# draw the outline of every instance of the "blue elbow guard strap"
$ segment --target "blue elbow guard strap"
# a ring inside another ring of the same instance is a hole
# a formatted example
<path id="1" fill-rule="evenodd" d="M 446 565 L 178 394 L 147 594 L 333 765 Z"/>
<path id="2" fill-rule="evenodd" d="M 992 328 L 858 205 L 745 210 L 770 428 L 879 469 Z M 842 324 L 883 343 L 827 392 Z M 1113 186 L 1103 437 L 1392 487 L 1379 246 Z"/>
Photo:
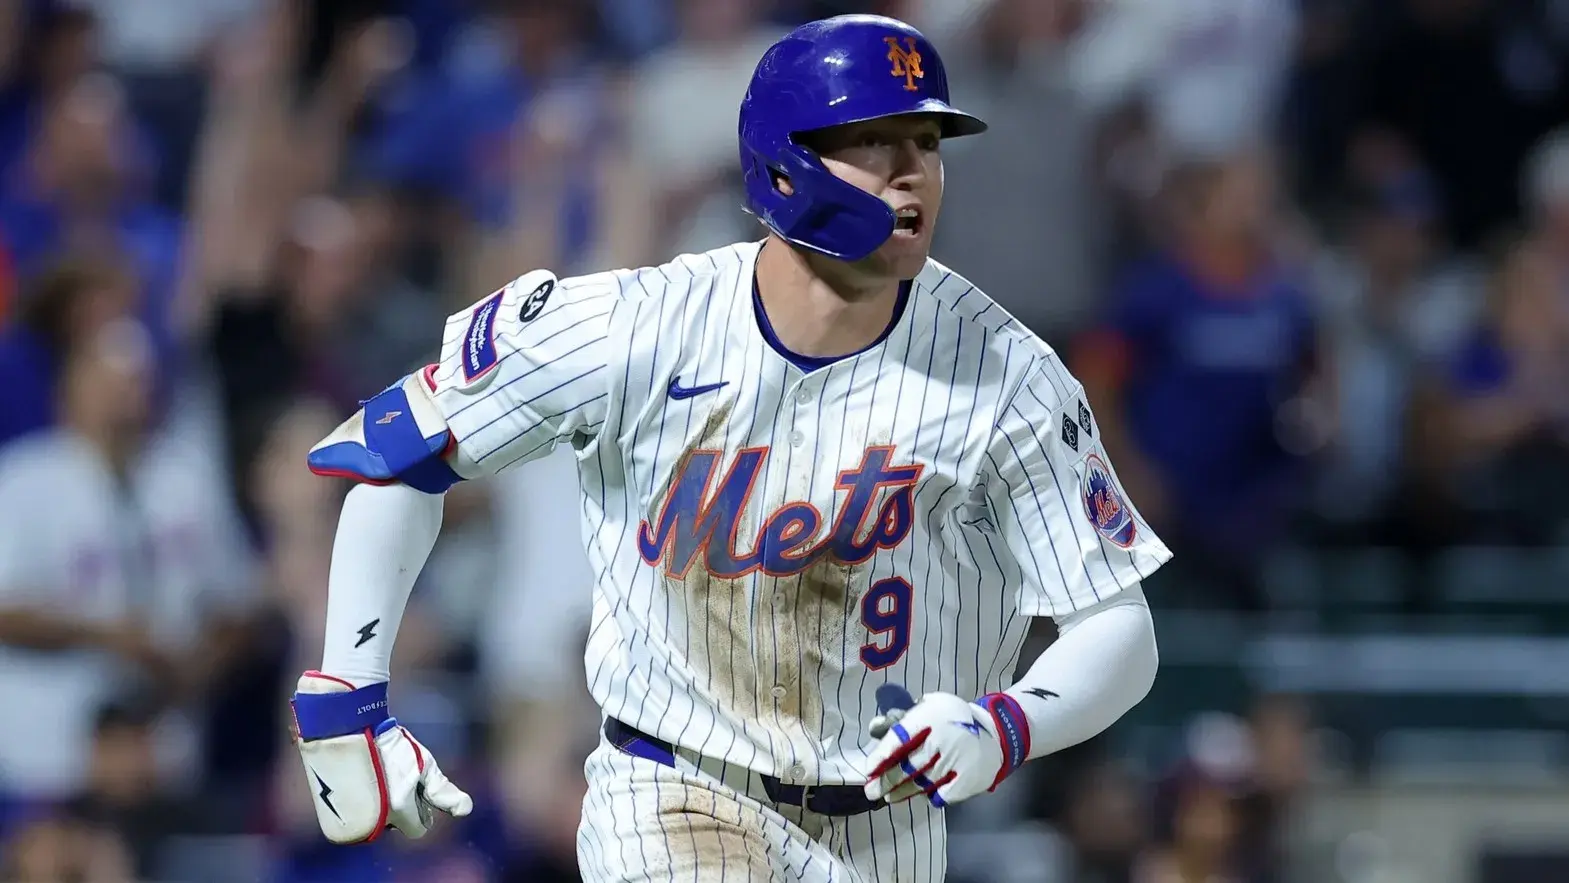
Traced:
<path id="1" fill-rule="evenodd" d="M 462 480 L 445 459 L 456 439 L 438 411 L 420 374 L 411 374 L 364 402 L 358 412 L 310 450 L 308 468 L 317 475 L 345 477 L 368 483 L 384 485 L 399 482 L 425 493 L 439 494 Z"/>
<path id="2" fill-rule="evenodd" d="M 388 709 L 388 683 L 380 682 L 347 692 L 331 693 L 296 693 L 291 701 L 301 740 L 310 741 L 348 735 L 370 729 L 379 733 L 383 725 L 391 719 Z"/>

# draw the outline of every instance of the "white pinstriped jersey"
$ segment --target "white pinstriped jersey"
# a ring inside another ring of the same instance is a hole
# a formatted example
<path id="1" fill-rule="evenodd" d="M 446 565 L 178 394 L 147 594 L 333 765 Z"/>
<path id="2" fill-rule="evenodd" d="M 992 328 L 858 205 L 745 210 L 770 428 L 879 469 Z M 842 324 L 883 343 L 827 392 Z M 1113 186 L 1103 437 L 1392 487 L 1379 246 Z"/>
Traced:
<path id="1" fill-rule="evenodd" d="M 902 312 L 881 341 L 858 354 L 806 371 L 781 352 L 758 317 L 752 276 L 759 243 L 743 243 L 653 267 L 565 279 L 542 294 L 528 276 L 448 320 L 441 364 L 434 371 L 435 399 L 457 438 L 456 469 L 467 478 L 493 473 L 568 442 L 578 451 L 582 496 L 580 519 L 597 583 L 586 664 L 591 692 L 606 714 L 684 748 L 800 784 L 861 784 L 877 685 L 902 682 L 914 695 L 940 690 L 970 697 L 1002 688 L 1012 674 L 1030 617 L 1063 614 L 1105 598 L 1148 576 L 1171 555 L 1117 487 L 1082 389 L 1051 349 L 961 277 L 932 260 L 909 288 Z"/>

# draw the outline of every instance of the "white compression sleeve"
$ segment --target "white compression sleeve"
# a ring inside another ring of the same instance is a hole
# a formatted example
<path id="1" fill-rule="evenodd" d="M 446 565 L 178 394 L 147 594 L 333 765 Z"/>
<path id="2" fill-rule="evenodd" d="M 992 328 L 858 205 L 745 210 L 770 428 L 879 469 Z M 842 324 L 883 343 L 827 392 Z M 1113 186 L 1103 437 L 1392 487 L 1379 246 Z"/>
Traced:
<path id="1" fill-rule="evenodd" d="M 1159 663 L 1152 617 L 1141 589 L 1137 585 L 1104 602 L 1060 619 L 1058 638 L 1039 656 L 1022 678 L 1005 692 L 1018 701 L 1029 720 L 1031 759 L 1074 746 L 1107 729 L 1146 696 L 1153 684 Z"/>
<path id="2" fill-rule="evenodd" d="M 442 522 L 445 497 L 421 492 L 402 485 L 358 485 L 349 491 L 342 509 L 332 555 L 323 654 L 322 671 L 349 680 L 357 686 L 389 679 L 392 648 L 411 590 L 436 541 Z"/>

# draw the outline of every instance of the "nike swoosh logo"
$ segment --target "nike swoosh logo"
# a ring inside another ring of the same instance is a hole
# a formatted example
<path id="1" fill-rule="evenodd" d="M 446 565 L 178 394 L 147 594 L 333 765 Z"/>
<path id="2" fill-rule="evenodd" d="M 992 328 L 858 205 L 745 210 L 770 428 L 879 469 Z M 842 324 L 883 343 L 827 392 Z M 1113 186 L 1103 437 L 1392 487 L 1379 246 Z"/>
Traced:
<path id="1" fill-rule="evenodd" d="M 671 381 L 668 388 L 668 397 L 675 400 L 683 400 L 714 391 L 726 386 L 729 382 L 720 382 L 688 387 L 681 386 L 678 378 Z"/>

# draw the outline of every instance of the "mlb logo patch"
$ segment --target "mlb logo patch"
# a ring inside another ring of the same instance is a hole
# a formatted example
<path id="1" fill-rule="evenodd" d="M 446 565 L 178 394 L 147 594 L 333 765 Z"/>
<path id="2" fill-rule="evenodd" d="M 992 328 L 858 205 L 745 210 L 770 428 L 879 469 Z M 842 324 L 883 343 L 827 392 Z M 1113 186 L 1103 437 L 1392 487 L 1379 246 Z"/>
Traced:
<path id="1" fill-rule="evenodd" d="M 1092 453 L 1085 459 L 1081 481 L 1081 493 L 1086 515 L 1098 534 L 1121 548 L 1130 548 L 1134 543 L 1137 527 L 1125 499 L 1117 486 L 1110 469 L 1100 456 Z"/>

